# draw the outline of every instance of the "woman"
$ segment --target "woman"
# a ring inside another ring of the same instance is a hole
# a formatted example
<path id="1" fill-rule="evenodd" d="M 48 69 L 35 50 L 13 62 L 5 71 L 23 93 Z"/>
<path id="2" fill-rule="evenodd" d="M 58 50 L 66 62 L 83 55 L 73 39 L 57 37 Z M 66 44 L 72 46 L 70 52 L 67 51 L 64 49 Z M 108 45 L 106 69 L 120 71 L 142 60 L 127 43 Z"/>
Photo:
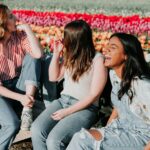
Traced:
<path id="1" fill-rule="evenodd" d="M 23 108 L 22 117 L 22 122 L 21 129 L 25 130 L 29 130 L 32 120 L 32 108 L 34 101 L 34 95 L 36 90 L 38 86 L 38 82 L 40 75 L 40 62 L 36 59 L 42 57 L 42 52 L 40 48 L 37 40 L 32 32 L 30 27 L 28 25 L 24 25 L 16 26 L 16 18 L 12 13 L 6 5 L 0 4 L 0 150 L 7 150 L 19 129 L 20 125 L 20 122 L 16 112 L 18 113 L 18 108 L 22 103 Z"/>
<path id="2" fill-rule="evenodd" d="M 148 66 L 144 58 L 143 52 L 140 43 L 137 38 L 132 35 L 127 34 L 123 33 L 115 33 L 110 38 L 108 46 L 104 52 L 105 58 L 104 66 L 112 69 L 110 72 L 110 77 L 112 85 L 112 89 L 111 98 L 114 108 L 106 126 L 100 129 L 92 129 L 88 131 L 83 129 L 78 133 L 75 134 L 72 140 L 67 149 L 68 150 L 122 150 L 144 150 L 144 146 L 150 141 L 150 88 L 150 71 Z"/>
<path id="3" fill-rule="evenodd" d="M 54 52 L 49 69 L 49 79 L 52 81 L 58 81 L 64 77 L 64 88 L 59 99 L 54 101 L 35 121 L 32 126 L 32 136 L 33 148 L 36 150 L 57 150 L 61 149 L 61 142 L 68 144 L 73 134 L 78 131 L 83 127 L 85 128 L 89 128 L 97 121 L 98 101 L 99 97 L 101 94 L 105 85 L 107 78 L 107 71 L 103 64 L 103 56 L 99 53 L 95 53 L 95 51 L 92 39 L 92 32 L 89 26 L 85 21 L 81 20 L 77 20 L 70 23 L 65 26 L 64 33 L 64 60 L 61 64 L 58 57 L 62 54 L 63 46 L 58 40 L 55 44 L 54 48 Z"/>

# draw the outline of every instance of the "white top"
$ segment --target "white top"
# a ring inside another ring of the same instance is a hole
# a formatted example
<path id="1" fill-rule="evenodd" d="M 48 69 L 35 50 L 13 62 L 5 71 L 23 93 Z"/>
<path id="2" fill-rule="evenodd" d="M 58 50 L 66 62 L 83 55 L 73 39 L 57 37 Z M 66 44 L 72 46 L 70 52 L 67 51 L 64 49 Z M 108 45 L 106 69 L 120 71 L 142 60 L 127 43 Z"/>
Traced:
<path id="1" fill-rule="evenodd" d="M 65 79 L 64 82 L 64 88 L 62 92 L 60 93 L 63 94 L 68 95 L 73 97 L 77 99 L 78 100 L 84 100 L 85 97 L 89 94 L 91 86 L 91 83 L 93 75 L 93 69 L 95 58 L 99 57 L 103 57 L 103 55 L 102 54 L 97 52 L 94 58 L 93 57 L 93 61 L 90 69 L 80 77 L 78 82 L 74 82 L 72 79 L 71 74 L 69 71 L 70 70 L 65 70 L 64 79 Z M 97 106 L 98 106 L 98 100 L 99 100 L 98 98 L 96 102 L 93 103 Z"/>

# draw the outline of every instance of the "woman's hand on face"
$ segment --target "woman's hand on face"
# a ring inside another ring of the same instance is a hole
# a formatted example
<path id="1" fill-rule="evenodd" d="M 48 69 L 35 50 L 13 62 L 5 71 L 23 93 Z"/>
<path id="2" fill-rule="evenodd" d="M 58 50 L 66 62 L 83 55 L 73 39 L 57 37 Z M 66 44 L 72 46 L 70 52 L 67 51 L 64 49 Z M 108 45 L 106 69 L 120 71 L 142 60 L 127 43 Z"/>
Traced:
<path id="1" fill-rule="evenodd" d="M 53 50 L 54 55 L 60 55 L 62 53 L 64 46 L 61 41 L 62 40 L 58 40 L 54 39 L 54 43 Z"/>
<path id="2" fill-rule="evenodd" d="M 68 109 L 61 109 L 57 111 L 52 114 L 51 116 L 53 120 L 60 120 L 69 115 L 68 111 L 66 110 Z"/>
<path id="3" fill-rule="evenodd" d="M 23 106 L 26 107 L 32 107 L 34 103 L 35 100 L 34 100 L 33 96 L 27 95 L 22 95 L 22 97 L 20 101 Z"/>

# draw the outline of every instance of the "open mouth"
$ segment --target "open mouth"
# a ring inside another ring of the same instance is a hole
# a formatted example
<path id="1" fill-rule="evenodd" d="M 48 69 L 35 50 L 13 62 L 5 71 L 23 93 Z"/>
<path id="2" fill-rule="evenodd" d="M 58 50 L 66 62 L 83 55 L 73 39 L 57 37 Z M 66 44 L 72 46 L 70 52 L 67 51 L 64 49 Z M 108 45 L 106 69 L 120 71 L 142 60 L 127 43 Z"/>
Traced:
<path id="1" fill-rule="evenodd" d="M 111 57 L 106 55 L 105 56 L 105 61 L 110 61 L 111 59 Z"/>

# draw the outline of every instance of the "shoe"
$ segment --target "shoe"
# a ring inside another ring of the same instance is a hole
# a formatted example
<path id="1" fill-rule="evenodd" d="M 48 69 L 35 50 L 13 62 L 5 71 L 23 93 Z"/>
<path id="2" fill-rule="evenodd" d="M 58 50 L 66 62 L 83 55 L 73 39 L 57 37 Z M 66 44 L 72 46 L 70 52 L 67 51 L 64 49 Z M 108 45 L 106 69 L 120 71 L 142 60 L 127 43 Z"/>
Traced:
<path id="1" fill-rule="evenodd" d="M 30 131 L 31 125 L 33 121 L 32 110 L 23 110 L 21 118 L 21 130 L 26 131 Z"/>

